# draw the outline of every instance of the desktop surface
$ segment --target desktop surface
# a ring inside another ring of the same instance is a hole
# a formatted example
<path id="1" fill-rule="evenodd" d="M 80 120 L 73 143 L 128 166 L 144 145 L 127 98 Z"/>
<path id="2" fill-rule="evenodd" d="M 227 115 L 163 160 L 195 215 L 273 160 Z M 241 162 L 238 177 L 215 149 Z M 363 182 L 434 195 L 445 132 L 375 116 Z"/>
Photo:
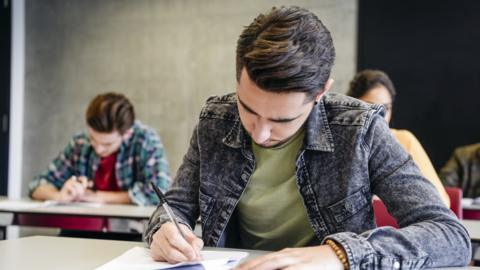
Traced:
<path id="1" fill-rule="evenodd" d="M 0 269 L 4 270 L 17 269 L 31 269 L 42 270 L 69 269 L 73 270 L 88 269 L 94 269 L 102 265 L 120 255 L 131 248 L 138 246 L 143 247 L 146 245 L 141 242 L 132 242 L 109 240 L 102 240 L 38 236 L 0 241 Z M 454 268 L 438 268 L 436 269 L 455 270 L 480 270 L 480 267 L 458 267 Z M 247 250 L 249 253 L 248 259 L 267 253 L 263 251 L 258 251 Z M 206 248 L 211 250 L 216 248 Z"/>

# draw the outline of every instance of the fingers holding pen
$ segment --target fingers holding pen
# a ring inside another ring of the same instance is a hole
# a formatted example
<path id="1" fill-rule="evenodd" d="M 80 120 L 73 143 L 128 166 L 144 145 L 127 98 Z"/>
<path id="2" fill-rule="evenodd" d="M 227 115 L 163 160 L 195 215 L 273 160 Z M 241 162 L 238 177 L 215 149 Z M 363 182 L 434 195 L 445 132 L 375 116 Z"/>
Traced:
<path id="1" fill-rule="evenodd" d="M 152 258 L 159 261 L 165 261 L 172 263 L 201 260 L 200 250 L 203 246 L 203 241 L 194 235 L 189 228 L 184 225 L 180 225 L 180 226 L 185 237 L 185 239 L 180 233 L 174 224 L 169 221 L 161 226 L 161 228 L 154 234 L 150 248 L 151 248 Z"/>
<path id="2" fill-rule="evenodd" d="M 90 180 L 85 176 L 80 176 L 76 179 L 78 179 L 78 182 L 80 182 L 84 188 L 85 189 L 90 189 L 94 188 L 94 182 Z"/>

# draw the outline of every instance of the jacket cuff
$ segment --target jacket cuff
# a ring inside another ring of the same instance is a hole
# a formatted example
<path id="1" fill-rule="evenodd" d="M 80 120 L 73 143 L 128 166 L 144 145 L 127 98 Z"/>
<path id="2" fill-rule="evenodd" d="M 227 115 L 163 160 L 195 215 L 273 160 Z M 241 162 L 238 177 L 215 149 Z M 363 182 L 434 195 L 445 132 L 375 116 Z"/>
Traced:
<path id="1" fill-rule="evenodd" d="M 328 239 L 333 240 L 343 247 L 347 256 L 350 270 L 383 269 L 391 269 L 395 270 L 400 269 L 418 269 L 429 265 L 428 260 L 426 256 L 416 260 L 403 260 L 400 258 L 392 256 L 379 256 L 371 244 L 364 236 L 349 232 L 343 232 L 341 233 L 333 234 L 323 239 L 322 244 Z"/>
<path id="2" fill-rule="evenodd" d="M 153 241 L 153 236 L 160 228 L 163 224 L 170 221 L 169 215 L 165 213 L 161 213 L 163 214 L 158 215 L 158 218 L 155 218 L 157 222 L 151 226 L 149 225 L 149 227 L 143 237 L 144 241 L 146 242 L 148 246 L 150 246 L 152 241 Z M 186 226 L 191 230 L 193 231 L 190 225 L 181 219 L 177 217 L 176 219 L 178 223 Z M 164 212 L 164 211 L 161 206 L 158 210 L 160 212 Z M 156 215 L 156 214 L 155 212 L 152 217 L 153 219 Z M 152 225 L 152 220 L 148 223 Z"/>
<path id="3" fill-rule="evenodd" d="M 348 232 L 339 233 L 330 235 L 322 240 L 323 245 L 328 238 L 334 241 L 338 244 L 342 246 L 347 256 L 349 265 L 349 269 L 372 269 L 374 261 L 376 252 L 369 242 L 364 239 L 360 236 L 356 234 Z"/>

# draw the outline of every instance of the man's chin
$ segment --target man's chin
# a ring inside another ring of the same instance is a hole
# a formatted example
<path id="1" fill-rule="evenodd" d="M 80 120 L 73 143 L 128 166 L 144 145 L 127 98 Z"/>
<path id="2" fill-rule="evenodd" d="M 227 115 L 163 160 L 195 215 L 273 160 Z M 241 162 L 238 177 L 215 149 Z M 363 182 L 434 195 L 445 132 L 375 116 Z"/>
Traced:
<path id="1" fill-rule="evenodd" d="M 264 148 L 272 148 L 280 145 L 286 141 L 287 140 L 283 141 L 275 140 L 274 141 L 270 141 L 266 143 L 256 144 Z"/>

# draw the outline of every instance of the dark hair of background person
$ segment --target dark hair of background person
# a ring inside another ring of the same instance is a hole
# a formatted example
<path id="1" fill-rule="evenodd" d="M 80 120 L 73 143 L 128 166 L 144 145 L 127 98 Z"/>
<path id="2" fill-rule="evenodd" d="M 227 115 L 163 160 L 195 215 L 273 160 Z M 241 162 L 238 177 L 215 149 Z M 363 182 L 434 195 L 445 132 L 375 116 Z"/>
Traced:
<path id="1" fill-rule="evenodd" d="M 396 92 L 393 84 L 388 75 L 384 71 L 367 69 L 361 71 L 357 73 L 351 81 L 346 95 L 351 96 L 355 98 L 359 98 L 363 96 L 370 90 L 381 85 L 385 87 L 389 93 L 393 102 L 396 96 Z"/>
<path id="2" fill-rule="evenodd" d="M 123 95 L 116 93 L 110 92 L 98 95 L 90 102 L 86 112 L 86 119 L 88 126 L 98 132 L 105 133 L 109 133 L 117 130 L 121 135 L 132 126 L 135 120 L 134 108 L 130 101 Z"/>
<path id="3" fill-rule="evenodd" d="M 329 30 L 323 25 L 316 15 L 305 9 L 298 7 L 273 7 L 269 13 L 257 16 L 253 22 L 243 30 L 237 42 L 236 69 L 236 76 L 238 82 L 244 66 L 251 80 L 259 87 L 265 91 L 278 92 L 306 92 L 309 101 L 313 100 L 323 90 L 328 79 L 335 59 L 335 50 Z"/>

